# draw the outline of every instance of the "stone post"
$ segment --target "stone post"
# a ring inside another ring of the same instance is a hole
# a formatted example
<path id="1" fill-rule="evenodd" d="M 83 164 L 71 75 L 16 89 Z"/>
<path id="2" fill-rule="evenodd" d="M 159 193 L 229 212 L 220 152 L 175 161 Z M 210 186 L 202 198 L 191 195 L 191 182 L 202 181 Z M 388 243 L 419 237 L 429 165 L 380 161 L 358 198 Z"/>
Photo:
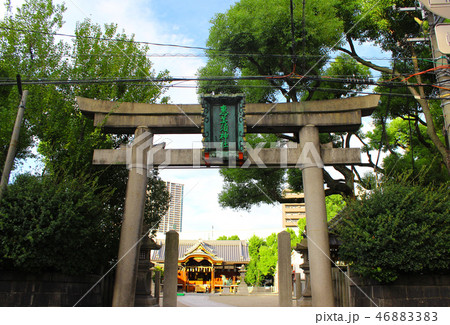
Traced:
<path id="1" fill-rule="evenodd" d="M 177 286 L 178 278 L 177 280 L 178 270 L 178 259 L 179 239 L 179 235 L 175 230 L 171 230 L 166 233 L 165 249 L 164 260 L 164 275 L 163 298 L 163 307 L 177 307 Z"/>
<path id="2" fill-rule="evenodd" d="M 161 280 L 161 274 L 160 270 L 155 270 L 154 285 L 154 293 L 156 300 L 156 304 L 159 305 L 160 305 L 160 298 Z"/>
<path id="3" fill-rule="evenodd" d="M 301 274 L 299 273 L 295 273 L 295 284 L 296 282 L 295 291 L 295 299 L 298 300 L 301 298 L 302 285 L 301 284 Z"/>
<path id="4" fill-rule="evenodd" d="M 137 139 L 150 129 L 143 127 L 138 127 L 135 132 L 135 140 L 131 148 L 131 165 L 129 169 L 129 176 L 127 186 L 125 205 L 119 246 L 118 261 L 116 273 L 113 297 L 113 307 L 132 307 L 135 303 L 135 294 L 140 244 L 141 228 L 142 230 L 147 184 L 147 153 L 152 145 L 153 137 L 149 132 L 150 144 L 135 143 Z"/>
<path id="5" fill-rule="evenodd" d="M 300 130 L 300 146 L 302 150 L 302 156 L 305 156 L 305 163 L 302 168 L 302 176 L 304 189 L 308 243 L 308 250 L 311 279 L 312 303 L 313 307 L 334 307 L 334 300 L 332 288 L 331 267 L 327 221 L 323 175 L 323 162 L 316 159 L 320 156 L 319 132 L 317 128 L 311 125 L 307 125 Z"/>
<path id="6" fill-rule="evenodd" d="M 279 307 L 292 307 L 292 278 L 291 255 L 291 250 L 290 235 L 287 231 L 283 231 L 278 234 L 278 274 L 279 296 Z"/>

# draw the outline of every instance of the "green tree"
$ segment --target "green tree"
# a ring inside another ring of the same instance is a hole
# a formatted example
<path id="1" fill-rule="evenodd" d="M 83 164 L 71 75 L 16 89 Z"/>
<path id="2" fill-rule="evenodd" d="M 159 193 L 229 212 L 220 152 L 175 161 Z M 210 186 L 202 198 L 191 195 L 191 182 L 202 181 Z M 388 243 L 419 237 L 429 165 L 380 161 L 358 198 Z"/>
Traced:
<path id="1" fill-rule="evenodd" d="M 272 278 L 275 272 L 278 258 L 277 247 L 277 235 L 274 233 L 269 236 L 265 239 L 259 237 L 255 235 L 249 239 L 249 249 L 250 261 L 247 267 L 247 271 L 245 280 L 248 284 L 256 286 L 261 286 L 265 279 L 269 279 Z"/>
<path id="2" fill-rule="evenodd" d="M 199 94 L 208 93 L 245 93 L 247 102 L 277 102 L 281 96 L 287 101 L 351 97 L 351 90 L 359 91 L 367 87 L 353 82 L 338 84 L 299 77 L 303 74 L 309 76 L 334 75 L 332 76 L 355 75 L 366 78 L 370 76 L 369 69 L 358 63 L 348 55 L 341 55 L 330 65 L 326 66 L 330 50 L 341 42 L 343 27 L 342 20 L 335 11 L 340 1 L 323 1 L 307 2 L 304 7 L 302 1 L 294 1 L 295 9 L 291 26 L 289 1 L 283 2 L 252 0 L 242 0 L 233 5 L 227 12 L 218 14 L 214 17 L 207 44 L 212 50 L 207 51 L 208 61 L 205 67 L 199 70 L 199 76 L 207 79 L 199 82 Z M 298 191 L 302 190 L 300 171 L 275 169 L 233 170 L 224 169 L 220 171 L 224 178 L 225 186 L 219 197 L 219 201 L 222 206 L 238 209 L 248 209 L 261 203 L 289 202 L 281 196 L 287 179 L 291 188 Z M 328 187 L 327 194 L 336 194 L 352 195 L 353 183 L 353 171 L 341 165 L 338 169 L 344 175 L 345 181 L 335 179 L 325 170 L 325 181 Z M 257 143 L 266 142 L 268 147 L 272 142 L 281 147 L 287 141 L 299 142 L 297 135 L 276 134 L 278 135 L 247 135 L 248 142 L 254 147 Z M 333 146 L 340 147 L 348 145 L 346 135 L 336 134 L 322 134 L 321 138 L 323 143 L 333 142 Z M 217 76 L 223 79 L 210 81 L 206 78 Z M 250 80 L 240 79 L 236 77 L 254 77 Z"/>
<path id="3" fill-rule="evenodd" d="M 67 180 L 63 183 L 55 183 L 49 175 L 41 177 L 28 175 L 18 175 L 13 185 L 9 186 L 0 204 L 0 237 L 1 243 L 0 268 L 5 269 L 35 273 L 49 271 L 61 272 L 67 274 L 83 274 L 100 272 L 117 254 L 117 241 L 114 216 L 109 210 L 104 208 L 105 197 L 111 195 L 111 189 L 100 188 L 96 180 L 89 177 Z"/>
<path id="4" fill-rule="evenodd" d="M 399 117 L 410 121 L 414 127 L 412 129 L 422 146 L 428 148 L 429 156 L 439 155 L 439 164 L 434 164 L 435 173 L 442 173 L 443 168 L 448 174 L 450 170 L 450 152 L 446 148 L 445 141 L 442 135 L 442 111 L 438 112 L 435 108 L 440 102 L 429 98 L 436 94 L 438 89 L 432 86 L 435 82 L 435 78 L 431 75 L 425 75 L 420 73 L 433 67 L 433 61 L 427 58 L 432 58 L 430 44 L 426 42 L 411 43 L 407 41 L 409 38 L 427 35 L 428 31 L 425 24 L 421 23 L 422 17 L 420 11 L 413 11 L 405 12 L 397 9 L 403 7 L 415 7 L 415 1 L 409 0 L 362 1 L 354 0 L 352 1 L 341 1 L 339 5 L 339 12 L 344 21 L 347 46 L 338 48 L 341 51 L 351 56 L 360 63 L 383 74 L 381 80 L 386 82 L 376 90 L 406 96 L 396 98 L 387 96 L 382 98 L 382 104 L 375 114 L 377 124 L 384 130 L 389 120 Z M 371 41 L 392 56 L 392 65 L 385 66 L 375 63 L 361 57 L 354 46 L 355 42 L 366 42 Z M 390 145 L 383 131 L 381 146 L 388 151 Z M 426 136 L 421 133 L 419 125 L 425 126 Z M 397 81 L 395 85 L 389 81 Z"/>
<path id="5" fill-rule="evenodd" d="M 227 237 L 226 235 L 222 235 L 224 236 L 220 236 L 220 237 L 216 239 L 219 240 L 240 240 L 239 236 L 238 235 L 234 235 Z"/>
<path id="6" fill-rule="evenodd" d="M 259 251 L 264 242 L 263 239 L 255 235 L 253 235 L 249 240 L 249 249 L 250 261 L 247 267 L 247 271 L 246 275 L 245 280 L 248 284 L 257 286 L 260 285 L 262 280 L 259 268 L 258 268 L 260 257 Z"/>
<path id="7" fill-rule="evenodd" d="M 270 204 L 274 202 L 279 202 L 283 200 L 282 195 L 282 181 L 286 171 L 282 169 L 267 168 L 263 169 L 250 168 L 248 169 L 221 169 L 220 173 L 223 177 L 224 181 L 224 185 L 223 189 L 219 195 L 219 202 L 222 207 L 230 207 L 234 209 L 241 209 L 250 210 L 253 205 L 258 205 L 262 203 L 266 203 Z M 279 141 L 278 137 L 270 134 L 258 135 L 248 134 L 247 141 L 253 148 L 258 144 L 263 145 L 268 148 L 272 143 Z"/>
<path id="8" fill-rule="evenodd" d="M 322 1 L 309 2 L 304 8 L 300 0 L 294 0 L 296 10 L 293 16 L 295 30 L 293 42 L 299 46 L 293 46 L 291 30 L 290 5 L 289 1 L 280 2 L 273 0 L 266 1 L 254 0 L 241 0 L 233 5 L 226 13 L 219 13 L 213 18 L 207 45 L 214 50 L 206 52 L 210 59 L 205 68 L 200 71 L 200 75 L 213 72 L 218 72 L 222 75 L 263 76 L 288 75 L 295 71 L 301 74 L 317 75 L 326 62 L 317 60 L 318 56 L 326 56 L 329 50 L 339 42 L 342 24 L 337 17 L 333 6 L 337 1 Z M 255 98 L 255 102 L 274 100 L 279 91 L 288 101 L 298 101 L 297 88 L 304 87 L 294 79 L 286 80 L 273 78 L 251 83 L 255 86 L 266 86 L 266 91 L 257 91 L 261 97 Z M 236 83 L 232 84 L 222 84 L 231 85 L 232 89 L 239 85 L 242 90 L 243 84 Z M 297 61 L 291 57 L 295 48 L 295 55 L 302 58 Z M 243 88 L 248 98 L 252 97 L 248 89 Z M 208 88 L 209 91 L 218 89 Z M 303 22 L 303 9 L 305 17 Z"/>
<path id="9" fill-rule="evenodd" d="M 297 235 L 293 229 L 289 228 L 285 230 L 290 234 L 291 246 L 291 248 L 294 249 L 298 243 L 300 243 L 303 237 L 301 232 L 299 228 L 299 231 Z M 300 223 L 300 220 L 299 221 Z"/>
<path id="10" fill-rule="evenodd" d="M 321 71 L 321 75 L 331 78 L 341 79 L 342 82 L 327 82 L 326 79 L 316 83 L 313 88 L 312 86 L 302 99 L 305 100 L 317 100 L 336 99 L 357 96 L 358 92 L 366 89 L 368 86 L 357 82 L 357 80 L 369 80 L 371 73 L 369 68 L 359 63 L 350 56 L 344 53 L 338 55 L 322 73 Z"/>
<path id="11" fill-rule="evenodd" d="M 321 135 L 323 144 L 331 142 L 334 147 L 347 147 L 355 136 L 363 145 L 371 167 L 377 172 L 392 176 L 407 168 L 413 171 L 411 178 L 422 172 L 425 165 L 432 181 L 449 180 L 449 155 L 442 132 L 443 116 L 437 100 L 427 99 L 436 95 L 438 90 L 432 86 L 435 81 L 432 75 L 418 74 L 433 67 L 433 62 L 428 59 L 431 55 L 429 44 L 406 42 L 408 38 L 420 36 L 427 33 L 424 23 L 418 24 L 421 12 L 403 12 L 396 9 L 402 7 L 414 7 L 414 1 L 403 0 L 363 1 L 356 0 L 327 2 L 327 13 L 321 11 L 322 2 L 306 3 L 305 12 L 305 28 L 302 21 L 303 4 L 295 1 L 294 33 L 295 43 L 287 29 L 290 24 L 287 2 L 273 10 L 269 2 L 251 0 L 238 2 L 225 13 L 217 15 L 213 20 L 208 45 L 215 50 L 208 50 L 209 62 L 198 74 L 203 77 L 214 76 L 230 77 L 263 76 L 257 80 L 241 80 L 201 81 L 199 93 L 244 92 L 250 102 L 274 102 L 279 100 L 280 94 L 288 101 L 350 97 L 367 87 L 343 78 L 337 83 L 319 79 L 295 79 L 289 66 L 292 62 L 292 43 L 296 51 L 296 57 L 301 59 L 306 70 L 312 69 L 308 75 L 345 77 L 350 76 L 370 77 L 369 69 L 381 72 L 382 76 L 376 91 L 396 96 L 382 96 L 380 106 L 373 115 L 378 135 L 371 133 L 365 135 L 360 131 L 354 133 Z M 240 171 L 224 173 L 225 186 L 218 201 L 223 205 L 238 209 L 249 209 L 252 204 L 282 202 L 279 195 L 286 179 L 291 189 L 302 191 L 301 174 L 299 170 L 288 170 L 284 176 L 278 170 Z M 357 170 L 342 166 L 335 166 L 336 170 L 344 176 L 344 180 L 335 180 L 328 171 L 324 169 L 324 178 L 327 188 L 326 194 L 340 194 L 352 197 L 355 183 L 366 188 L 373 186 L 374 177 L 370 175 L 360 175 Z M 357 52 L 356 42 L 376 44 L 392 58 L 390 65 L 383 66 L 363 58 Z M 390 122 L 399 117 L 412 125 L 398 131 L 401 138 L 408 133 L 410 139 L 406 146 L 393 146 L 389 143 L 386 132 Z M 342 52 L 329 66 L 325 65 L 327 50 L 333 47 Z M 380 149 L 390 154 L 383 165 L 369 153 L 375 149 Z M 313 32 L 320 24 L 320 28 L 335 27 L 326 39 Z M 298 142 L 297 135 L 278 134 L 281 139 Z M 313 64 L 307 56 L 323 58 Z M 296 74 L 301 74 L 300 65 L 296 65 Z M 309 16 L 312 7 L 315 18 Z M 303 51 L 305 43 L 309 52 Z M 278 78 L 263 78 L 272 75 Z M 280 22 L 286 29 L 279 27 Z M 259 17 L 266 14 L 266 19 Z M 331 38 L 336 42 L 331 45 Z"/>
<path id="12" fill-rule="evenodd" d="M 341 195 L 330 195 L 325 198 L 326 207 L 327 215 L 327 221 L 330 221 L 332 219 L 340 212 L 344 209 L 346 205 L 346 201 L 345 200 Z M 299 233 L 298 242 L 299 242 L 304 238 L 305 238 L 304 234 L 306 226 L 306 218 L 301 218 L 298 222 Z M 291 237 L 292 239 L 292 235 L 291 233 Z"/>
<path id="13" fill-rule="evenodd" d="M 332 195 L 327 197 L 326 196 L 325 202 L 326 200 L 326 206 L 327 216 L 328 220 L 330 220 L 336 216 L 346 205 L 346 203 L 344 199 L 341 195 Z"/>
<path id="14" fill-rule="evenodd" d="M 53 5 L 51 0 L 41 1 L 26 1 L 15 15 L 11 14 L 5 15 L 4 19 L 0 21 L 0 37 L 2 41 L 0 45 L 0 69 L 2 79 L 16 80 L 16 75 L 20 74 L 24 80 L 29 79 L 43 80 L 48 79 L 57 79 L 69 68 L 64 58 L 67 47 L 62 41 L 56 42 L 54 34 L 63 24 L 62 16 L 65 9 L 64 5 Z M 31 157 L 30 147 L 33 143 L 37 125 L 42 121 L 45 114 L 42 107 L 51 107 L 52 100 L 55 93 L 54 87 L 29 86 L 30 95 L 27 101 L 27 107 L 34 107 L 25 111 L 25 116 L 20 135 L 16 158 Z M 1 125 L 0 138 L 0 166 L 2 172 L 10 140 L 16 116 L 16 111 L 20 98 L 16 87 L 2 86 L 0 106 Z M 37 32 L 24 32 L 24 30 L 32 30 Z"/>
<path id="15" fill-rule="evenodd" d="M 339 256 L 341 260 L 347 262 L 355 273 L 386 283 L 394 281 L 402 274 L 415 274 L 429 272 L 448 272 L 450 265 L 450 259 L 448 254 L 450 229 L 449 223 L 450 207 L 448 184 L 437 187 L 431 185 L 423 186 L 397 179 L 383 184 L 382 188 L 376 189 L 369 194 L 364 195 L 361 199 L 350 202 L 341 214 L 341 221 L 337 228 L 337 232 L 342 243 L 339 249 Z"/>
<path id="16" fill-rule="evenodd" d="M 266 238 L 264 244 L 259 251 L 260 256 L 259 263 L 258 267 L 260 271 L 260 273 L 264 278 L 273 277 L 276 270 L 278 258 L 278 243 L 277 238 L 278 240 L 277 234 L 273 233 Z"/>
<path id="17" fill-rule="evenodd" d="M 125 167 L 119 166 L 100 167 L 92 165 L 92 153 L 95 148 L 116 148 L 132 140 L 128 135 L 118 136 L 106 135 L 98 128 L 93 127 L 92 121 L 81 114 L 75 102 L 75 95 L 115 101 L 166 102 L 167 98 L 163 97 L 163 84 L 154 84 L 150 86 L 128 85 L 120 82 L 119 78 L 144 77 L 154 78 L 158 75 L 152 70 L 152 64 L 146 56 L 148 48 L 134 42 L 134 36 L 129 37 L 114 24 L 108 24 L 102 27 L 87 20 L 78 24 L 75 33 L 76 37 L 71 45 L 62 41 L 57 41 L 55 35 L 63 25 L 64 5 L 54 5 L 51 0 L 27 0 L 14 15 L 11 11 L 0 23 L 0 35 L 3 40 L 0 44 L 0 73 L 11 81 L 19 73 L 23 79 L 42 80 L 112 79 L 107 84 L 51 85 L 26 85 L 30 92 L 19 150 L 17 158 L 27 157 L 30 146 L 35 145 L 42 156 L 45 164 L 44 175 L 52 180 L 44 182 L 45 187 L 52 183 L 58 185 L 91 179 L 95 179 L 100 188 L 106 188 L 110 190 L 109 196 L 97 196 L 106 212 L 109 219 L 105 223 L 115 225 L 110 228 L 110 236 L 117 242 L 123 213 L 125 192 L 128 173 Z M 148 190 L 151 194 L 147 199 L 146 222 L 153 228 L 168 207 L 168 194 L 158 175 L 155 171 L 149 178 Z M 6 119 L 0 122 L 2 127 L 0 134 L 0 156 L 5 156 L 11 132 L 3 132 L 3 125 L 10 126 L 14 123 L 15 113 L 18 102 L 18 91 L 14 88 L 2 88 L 1 94 L 0 115 Z M 113 240 L 104 244 L 105 250 L 109 250 Z M 167 71 L 163 71 L 157 76 L 167 76 Z"/>

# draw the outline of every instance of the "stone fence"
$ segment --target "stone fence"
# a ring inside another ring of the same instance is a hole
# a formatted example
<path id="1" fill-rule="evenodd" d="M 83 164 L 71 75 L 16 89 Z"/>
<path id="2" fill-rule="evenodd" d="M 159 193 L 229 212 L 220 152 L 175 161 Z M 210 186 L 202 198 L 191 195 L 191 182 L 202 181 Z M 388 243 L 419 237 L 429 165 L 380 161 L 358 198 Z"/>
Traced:
<path id="1" fill-rule="evenodd" d="M 332 268 L 333 287 L 336 306 L 347 307 L 372 307 L 376 306 L 381 307 L 448 307 L 450 304 L 450 275 L 404 275 L 392 283 L 388 284 L 380 284 L 373 280 L 369 280 L 355 275 L 350 272 L 350 278 L 347 276 L 349 273 L 345 268 Z"/>
<path id="2" fill-rule="evenodd" d="M 73 276 L 51 273 L 47 273 L 36 275 L 14 272 L 0 271 L 0 307 L 30 307 L 34 306 L 39 307 L 51 306 L 70 307 L 76 305 L 82 307 L 94 307 L 111 306 L 113 285 L 114 276 L 110 275 L 104 278 L 94 288 L 93 286 L 100 280 L 101 276 L 97 275 L 79 276 Z M 91 288 L 91 292 L 87 293 Z"/>

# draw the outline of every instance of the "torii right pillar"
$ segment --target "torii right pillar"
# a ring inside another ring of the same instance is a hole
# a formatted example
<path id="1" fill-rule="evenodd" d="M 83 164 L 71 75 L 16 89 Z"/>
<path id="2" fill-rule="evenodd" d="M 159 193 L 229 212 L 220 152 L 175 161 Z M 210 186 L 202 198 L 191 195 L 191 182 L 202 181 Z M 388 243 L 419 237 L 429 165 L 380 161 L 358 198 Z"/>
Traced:
<path id="1" fill-rule="evenodd" d="M 334 307 L 334 299 L 331 272 L 331 264 L 328 233 L 323 176 L 323 164 L 319 161 L 315 161 L 319 155 L 312 155 L 313 157 L 310 163 L 305 163 L 302 167 L 302 173 L 305 201 L 307 233 L 308 247 L 308 252 L 310 267 L 312 302 L 312 307 Z M 300 131 L 299 136 L 301 149 L 307 147 L 314 150 L 320 155 L 320 150 L 319 133 L 318 128 L 313 125 L 306 125 Z"/>

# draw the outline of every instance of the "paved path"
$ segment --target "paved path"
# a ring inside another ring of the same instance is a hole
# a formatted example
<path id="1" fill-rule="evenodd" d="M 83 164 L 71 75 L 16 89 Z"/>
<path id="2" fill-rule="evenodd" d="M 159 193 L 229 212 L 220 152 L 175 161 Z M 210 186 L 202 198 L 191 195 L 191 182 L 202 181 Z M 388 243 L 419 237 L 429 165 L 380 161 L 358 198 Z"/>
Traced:
<path id="1" fill-rule="evenodd" d="M 177 299 L 177 303 L 178 307 L 233 307 L 232 305 L 213 300 L 210 294 L 186 294 L 183 296 L 178 296 Z"/>
<path id="2" fill-rule="evenodd" d="M 247 296 L 231 295 L 209 294 L 197 293 L 189 293 L 182 296 L 177 296 L 177 303 L 178 307 L 278 307 L 278 295 L 273 294 L 261 295 L 249 295 Z"/>

